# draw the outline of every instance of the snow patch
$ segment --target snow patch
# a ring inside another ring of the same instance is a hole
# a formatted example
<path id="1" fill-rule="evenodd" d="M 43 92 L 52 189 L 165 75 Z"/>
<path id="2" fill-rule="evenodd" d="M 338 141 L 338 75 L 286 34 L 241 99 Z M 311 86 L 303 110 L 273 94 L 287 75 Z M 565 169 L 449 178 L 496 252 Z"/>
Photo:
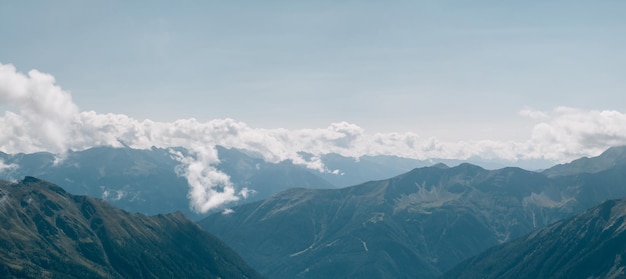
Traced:
<path id="1" fill-rule="evenodd" d="M 375 212 L 371 218 L 364 222 L 363 221 L 363 225 L 368 224 L 366 223 L 371 223 L 376 224 L 374 223 L 380 222 L 384 220 L 384 215 L 386 215 L 382 212 Z"/>
<path id="2" fill-rule="evenodd" d="M 408 195 L 403 195 L 395 200 L 394 212 L 409 209 L 419 211 L 419 213 L 429 214 L 431 213 L 424 209 L 440 207 L 446 203 L 459 199 L 462 194 L 455 194 L 448 191 L 441 185 L 433 185 L 428 188 L 425 182 L 421 184 L 416 182 L 417 190 L 416 192 Z"/>
<path id="3" fill-rule="evenodd" d="M 364 250 L 367 252 L 369 251 L 367 245 L 367 243 L 365 241 L 361 240 Z"/>
<path id="4" fill-rule="evenodd" d="M 125 191 L 121 190 L 104 190 L 102 195 L 102 199 L 104 200 L 113 201 L 118 201 L 122 199 L 127 194 Z"/>
<path id="5" fill-rule="evenodd" d="M 527 206 L 532 204 L 539 207 L 550 208 L 559 208 L 564 206 L 568 203 L 572 201 L 576 201 L 575 198 L 566 198 L 562 197 L 559 201 L 554 200 L 548 196 L 545 192 L 538 194 L 533 192 L 527 197 L 523 198 L 522 202 L 523 206 Z"/>
<path id="6" fill-rule="evenodd" d="M 303 250 L 289 255 L 291 256 L 289 257 L 295 257 L 300 255 L 304 253 L 313 248 L 313 245 L 310 245 L 310 246 Z"/>

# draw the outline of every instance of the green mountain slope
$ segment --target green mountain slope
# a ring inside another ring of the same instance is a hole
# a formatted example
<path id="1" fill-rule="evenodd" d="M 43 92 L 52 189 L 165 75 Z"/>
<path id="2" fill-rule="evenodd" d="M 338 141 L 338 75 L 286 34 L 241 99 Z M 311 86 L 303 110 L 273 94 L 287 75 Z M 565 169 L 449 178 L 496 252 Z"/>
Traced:
<path id="1" fill-rule="evenodd" d="M 58 186 L 28 176 L 17 184 L 0 180 L 0 278 L 261 278 L 240 257 L 222 242 L 203 230 L 179 213 L 148 217 L 144 215 L 127 213 L 112 206 L 103 201 L 87 197 L 70 195 Z"/>
<path id="2" fill-rule="evenodd" d="M 600 172 L 550 178 L 543 174 L 516 168 L 507 168 L 489 171 L 467 163 L 451 168 L 439 165 L 415 170 L 388 180 L 376 181 L 342 189 L 322 190 L 294 189 L 282 192 L 263 201 L 235 207 L 232 214 L 214 214 L 201 221 L 202 226 L 222 239 L 240 254 L 252 266 L 269 278 L 318 278 L 322 277 L 355 278 L 435 278 L 465 259 L 493 246 L 506 242 L 584 210 L 606 199 L 626 196 L 626 164 L 619 164 Z"/>
<path id="3" fill-rule="evenodd" d="M 597 173 L 612 168 L 618 164 L 622 164 L 626 162 L 626 146 L 620 146 L 616 147 L 612 147 L 608 149 L 599 156 L 590 158 L 584 157 L 565 164 L 560 164 L 543 171 L 544 174 L 551 177 L 560 176 L 571 175 L 585 173 Z"/>
<path id="4" fill-rule="evenodd" d="M 531 278 L 535 279 L 546 278 L 626 278 L 626 199 L 607 201 L 574 217 L 556 223 L 511 242 L 494 247 L 479 255 L 465 261 L 447 273 L 441 278 Z"/>
<path id="5" fill-rule="evenodd" d="M 454 168 L 431 167 L 418 169 L 392 179 L 366 183 L 358 186 L 331 190 L 317 190 L 295 189 L 282 192 L 264 201 L 235 207 L 233 214 L 214 214 L 199 222 L 203 227 L 220 237 L 263 274 L 272 278 L 318 278 L 322 277 L 349 278 L 433 278 L 468 256 L 475 254 L 488 247 L 522 235 L 538 225 L 543 226 L 564 215 L 548 214 L 553 209 L 524 206 L 524 198 L 551 184 L 544 175 L 513 168 L 492 172 L 466 163 Z"/>

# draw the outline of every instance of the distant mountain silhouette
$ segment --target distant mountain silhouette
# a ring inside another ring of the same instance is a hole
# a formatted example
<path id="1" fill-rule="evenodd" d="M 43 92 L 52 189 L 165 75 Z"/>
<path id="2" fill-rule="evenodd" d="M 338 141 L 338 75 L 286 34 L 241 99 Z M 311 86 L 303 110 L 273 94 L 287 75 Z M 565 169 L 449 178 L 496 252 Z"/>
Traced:
<path id="1" fill-rule="evenodd" d="M 445 274 L 442 278 L 486 278 L 527 278 L 531 279 L 552 278 L 626 278 L 626 199 L 607 201 L 572 218 L 557 222 L 547 227 L 513 241 L 492 248 L 463 262 Z"/>
<path id="2" fill-rule="evenodd" d="M 27 176 L 23 181 L 15 183 L 0 180 L 0 278 L 262 278 L 234 252 L 222 242 L 203 230 L 179 213 L 149 217 L 138 214 L 131 214 L 113 207 L 104 201 L 88 197 L 71 195 L 56 185 Z"/>
<path id="3" fill-rule="evenodd" d="M 59 162 L 55 162 L 55 155 L 48 153 L 18 154 L 12 155 L 0 153 L 0 157 L 7 165 L 14 164 L 18 168 L 0 173 L 0 179 L 12 179 L 27 176 L 34 176 L 61 184 L 70 193 L 101 198 L 122 209 L 151 215 L 179 211 L 192 218 L 198 219 L 203 216 L 191 211 L 187 197 L 189 186 L 185 178 L 177 175 L 175 170 L 181 163 L 173 158 L 169 149 L 154 148 L 147 150 L 126 148 L 96 147 L 82 151 L 66 153 L 66 158 Z M 325 188 L 336 187 L 305 168 L 286 162 L 274 164 L 249 156 L 238 150 L 217 147 L 221 163 L 216 167 L 230 175 L 231 179 L 238 188 L 248 187 L 256 192 L 247 199 L 240 202 L 243 203 L 263 199 L 277 192 L 294 187 Z M 181 152 L 187 152 L 185 149 L 177 148 Z"/>
<path id="4" fill-rule="evenodd" d="M 245 153 L 245 151 L 232 148 L 228 149 L 220 146 L 216 146 L 221 161 L 217 168 L 230 176 L 233 183 L 242 187 L 247 187 L 257 192 L 244 202 L 250 202 L 264 199 L 278 192 L 291 188 L 298 187 L 315 189 L 316 188 L 326 189 L 337 187 L 319 176 L 319 172 L 308 169 L 302 166 L 295 165 L 289 161 L 285 161 L 278 163 L 269 163 L 260 158 L 256 158 Z"/>
<path id="5" fill-rule="evenodd" d="M 435 278 L 462 261 L 492 246 L 512 240 L 590 207 L 606 199 L 626 197 L 626 164 L 616 163 L 611 167 L 595 173 L 581 173 L 552 177 L 518 168 L 506 168 L 490 171 L 471 164 L 463 164 L 449 168 L 443 165 L 415 169 L 405 174 L 392 178 L 340 189 L 315 190 L 309 189 L 293 189 L 281 192 L 265 200 L 235 207 L 231 214 L 214 214 L 199 222 L 205 228 L 225 241 L 261 273 L 272 278 Z"/>
<path id="6" fill-rule="evenodd" d="M 5 155 L 4 163 L 18 165 L 17 169 L 11 172 L 3 173 L 4 179 L 34 176 L 62 185 L 70 193 L 80 195 L 86 195 L 103 199 L 118 207 L 128 211 L 149 214 L 168 213 L 178 211 L 191 215 L 187 194 L 189 187 L 185 178 L 176 176 L 174 168 L 181 163 L 171 158 L 169 150 L 154 148 L 150 150 L 143 150 L 124 148 L 97 147 L 78 152 L 68 152 L 63 160 L 55 163 L 54 154 L 44 153 Z"/>
<path id="7" fill-rule="evenodd" d="M 154 148 L 146 150 L 129 148 L 95 147 L 83 151 L 69 152 L 60 161 L 51 153 L 42 152 L 27 154 L 10 154 L 0 153 L 0 159 L 7 165 L 13 164 L 16 168 L 0 171 L 0 179 L 10 180 L 28 176 L 34 176 L 63 185 L 70 193 L 101 198 L 122 209 L 151 215 L 179 211 L 194 219 L 198 219 L 207 215 L 191 212 L 187 195 L 189 187 L 185 178 L 177 175 L 175 170 L 181 163 L 172 157 L 171 150 L 188 153 L 184 148 Z M 215 167 L 229 175 L 235 186 L 240 189 L 244 187 L 255 191 L 249 197 L 229 206 L 261 200 L 281 191 L 292 188 L 326 189 L 354 185 L 368 181 L 384 179 L 404 173 L 416 167 L 421 167 L 443 162 L 452 165 L 457 165 L 463 162 L 456 160 L 419 160 L 390 156 L 364 156 L 358 159 L 332 154 L 322 155 L 321 159 L 330 170 L 339 170 L 338 174 L 324 173 L 294 164 L 289 160 L 277 163 L 269 163 L 253 153 L 245 150 L 216 146 L 220 163 Z"/>
<path id="8" fill-rule="evenodd" d="M 353 186 L 365 182 L 390 178 L 410 171 L 416 168 L 431 166 L 437 164 L 444 164 L 448 166 L 456 166 L 465 163 L 469 163 L 480 166 L 487 169 L 497 169 L 508 166 L 504 162 L 490 161 L 478 158 L 472 158 L 468 160 L 443 159 L 437 158 L 421 160 L 395 156 L 383 155 L 370 156 L 366 155 L 358 158 L 346 157 L 338 154 L 332 153 L 320 156 L 321 160 L 330 171 L 336 170 L 340 174 L 326 173 L 322 173 L 318 175 L 333 184 L 339 187 Z M 539 162 L 538 165 L 545 165 L 545 162 Z"/>

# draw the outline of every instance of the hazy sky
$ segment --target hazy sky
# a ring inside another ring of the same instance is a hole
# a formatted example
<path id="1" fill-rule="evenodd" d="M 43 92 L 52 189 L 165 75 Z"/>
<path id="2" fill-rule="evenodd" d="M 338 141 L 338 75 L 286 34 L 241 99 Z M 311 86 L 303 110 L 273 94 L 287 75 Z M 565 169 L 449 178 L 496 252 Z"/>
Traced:
<path id="1" fill-rule="evenodd" d="M 257 128 L 322 128 L 340 120 L 356 124 L 368 132 L 411 132 L 444 140 L 526 140 L 535 122 L 519 114 L 524 108 L 548 112 L 560 106 L 589 110 L 626 110 L 626 1 L 8 1 L 0 0 L 0 63 L 12 64 L 22 73 L 35 69 L 53 75 L 57 84 L 70 93 L 79 110 L 124 114 L 134 118 L 167 121 L 193 117 L 202 121 L 220 118 L 232 118 Z"/>

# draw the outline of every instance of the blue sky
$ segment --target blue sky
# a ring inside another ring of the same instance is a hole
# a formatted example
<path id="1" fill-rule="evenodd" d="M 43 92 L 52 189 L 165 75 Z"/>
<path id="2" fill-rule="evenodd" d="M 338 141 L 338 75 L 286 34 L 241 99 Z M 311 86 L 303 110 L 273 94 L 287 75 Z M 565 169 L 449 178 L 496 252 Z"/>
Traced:
<path id="1" fill-rule="evenodd" d="M 70 93 L 81 111 L 124 114 L 134 118 L 167 121 L 192 117 L 203 121 L 220 118 L 233 118 L 258 128 L 318 128 L 342 121 L 354 123 L 370 132 L 411 132 L 446 140 L 525 140 L 536 123 L 518 114 L 523 109 L 549 111 L 561 106 L 590 110 L 626 111 L 626 18 L 626 1 L 214 1 L 0 1 L 0 63 L 15 65 L 20 73 L 35 69 L 55 76 L 57 84 Z"/>

